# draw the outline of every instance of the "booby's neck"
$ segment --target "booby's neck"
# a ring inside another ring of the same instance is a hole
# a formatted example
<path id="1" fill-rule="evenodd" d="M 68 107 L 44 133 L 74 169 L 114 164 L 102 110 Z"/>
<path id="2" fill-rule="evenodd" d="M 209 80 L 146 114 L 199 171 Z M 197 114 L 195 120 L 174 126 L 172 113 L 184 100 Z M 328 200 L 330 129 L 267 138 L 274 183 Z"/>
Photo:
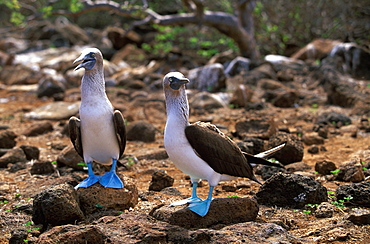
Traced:
<path id="1" fill-rule="evenodd" d="M 170 88 L 165 89 L 166 104 L 167 116 L 167 125 L 173 125 L 177 127 L 185 128 L 189 124 L 188 119 L 189 121 L 189 107 L 187 98 L 185 90 L 185 87 L 183 87 L 178 90 L 173 90 Z"/>
<path id="2" fill-rule="evenodd" d="M 100 97 L 106 97 L 105 88 L 105 82 L 104 78 L 103 71 L 98 69 L 93 69 L 91 70 L 86 70 L 84 76 L 82 77 L 81 90 L 81 99 L 82 101 L 86 99 Z"/>

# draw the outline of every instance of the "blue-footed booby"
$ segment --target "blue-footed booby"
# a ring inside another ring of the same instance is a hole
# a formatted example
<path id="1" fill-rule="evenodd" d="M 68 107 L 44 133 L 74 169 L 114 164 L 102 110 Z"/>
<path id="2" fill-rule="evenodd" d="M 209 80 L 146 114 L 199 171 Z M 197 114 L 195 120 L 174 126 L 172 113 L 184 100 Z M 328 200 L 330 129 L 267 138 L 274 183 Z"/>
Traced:
<path id="1" fill-rule="evenodd" d="M 165 95 L 167 115 L 167 120 L 164 135 L 164 145 L 171 161 L 182 171 L 190 176 L 193 187 L 191 197 L 171 204 L 173 206 L 183 205 L 189 203 L 189 209 L 201 216 L 205 216 L 208 212 L 212 199 L 213 189 L 220 181 L 236 179 L 234 177 L 246 177 L 261 184 L 254 175 L 251 164 L 261 164 L 279 166 L 262 158 L 282 148 L 284 144 L 255 156 L 244 153 L 240 149 L 236 144 L 219 130 L 216 126 L 209 123 L 199 122 L 189 124 L 189 108 L 188 101 L 185 89 L 185 84 L 190 82 L 181 72 L 170 72 L 163 78 L 163 87 Z M 197 196 L 197 186 L 200 179 L 207 180 L 210 187 L 207 199 L 203 200 Z"/>
<path id="2" fill-rule="evenodd" d="M 103 57 L 100 51 L 96 48 L 88 48 L 83 50 L 81 54 L 72 64 L 79 63 L 75 70 L 82 68 L 86 70 L 82 78 L 81 87 L 81 103 L 79 111 L 80 119 L 72 116 L 69 121 L 69 126 L 70 138 L 76 150 L 86 163 L 88 168 L 88 177 L 76 186 L 75 188 L 81 187 L 86 188 L 98 182 L 103 186 L 109 188 L 123 188 L 123 184 L 116 173 L 117 162 L 122 155 L 124 151 L 126 143 L 126 131 L 123 116 L 119 111 L 114 109 L 105 92 L 105 86 L 103 62 Z M 106 165 L 112 164 L 111 170 L 103 175 L 95 175 L 92 168 L 93 161 Z"/>

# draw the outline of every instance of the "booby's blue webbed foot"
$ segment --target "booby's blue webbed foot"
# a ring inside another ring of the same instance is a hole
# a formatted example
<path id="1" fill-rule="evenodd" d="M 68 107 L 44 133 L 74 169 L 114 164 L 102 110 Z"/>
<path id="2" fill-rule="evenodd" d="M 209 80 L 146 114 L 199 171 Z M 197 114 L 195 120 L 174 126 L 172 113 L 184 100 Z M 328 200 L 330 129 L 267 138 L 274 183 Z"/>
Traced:
<path id="1" fill-rule="evenodd" d="M 100 175 L 93 175 L 89 176 L 81 182 L 76 186 L 75 185 L 75 189 L 80 188 L 86 188 L 91 186 L 98 182 L 101 177 Z"/>
<path id="2" fill-rule="evenodd" d="M 207 199 L 200 202 L 196 202 L 192 203 L 188 206 L 189 209 L 202 217 L 203 217 L 208 213 L 210 205 L 212 201 L 213 188 L 211 185 Z"/>
<path id="3" fill-rule="evenodd" d="M 101 177 L 100 175 L 95 175 L 92 168 L 92 163 L 90 162 L 87 163 L 88 171 L 88 177 L 81 182 L 76 186 L 75 185 L 75 189 L 82 188 L 86 188 L 91 186 L 99 181 Z"/>
<path id="4" fill-rule="evenodd" d="M 113 160 L 112 166 L 110 171 L 106 173 L 100 178 L 99 183 L 103 186 L 107 188 L 115 188 L 120 189 L 124 187 L 124 185 L 120 178 L 117 176 L 116 171 L 116 167 L 117 161 L 118 160 L 114 159 Z"/>
<path id="5" fill-rule="evenodd" d="M 201 198 L 197 197 L 193 198 L 194 197 L 192 197 L 182 200 L 171 203 L 170 206 L 178 206 L 190 203 L 195 203 L 203 201 Z"/>
<path id="6" fill-rule="evenodd" d="M 170 206 L 178 206 L 190 203 L 195 203 L 203 201 L 201 198 L 197 197 L 197 192 L 196 194 L 198 183 L 199 182 L 193 182 L 192 185 L 192 193 L 191 197 L 183 200 L 177 201 L 173 203 L 170 204 Z"/>

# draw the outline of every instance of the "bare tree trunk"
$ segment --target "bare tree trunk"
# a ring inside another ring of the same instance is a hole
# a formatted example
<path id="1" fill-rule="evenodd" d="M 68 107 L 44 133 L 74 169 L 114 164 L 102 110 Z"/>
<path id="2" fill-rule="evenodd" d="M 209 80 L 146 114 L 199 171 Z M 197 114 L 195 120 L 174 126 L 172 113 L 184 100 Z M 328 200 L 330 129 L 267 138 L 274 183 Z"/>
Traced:
<path id="1" fill-rule="evenodd" d="M 256 46 L 256 42 L 254 36 L 254 27 L 252 14 L 254 7 L 254 0 L 237 0 L 236 9 L 237 16 L 223 12 L 211 11 L 205 11 L 202 0 L 183 0 L 183 4 L 192 12 L 189 13 L 165 15 L 161 15 L 148 8 L 144 9 L 140 9 L 148 16 L 137 23 L 141 24 L 146 23 L 153 23 L 164 26 L 189 25 L 187 24 L 203 25 L 214 28 L 223 34 L 234 40 L 240 51 L 240 55 L 249 58 L 253 61 L 257 61 L 260 57 L 259 51 Z M 128 17 L 132 17 L 135 12 L 136 15 L 140 8 L 138 5 L 131 8 L 123 8 L 119 3 L 112 1 L 104 1 L 94 2 L 87 0 L 84 3 L 84 9 L 78 12 L 74 13 L 63 11 L 56 12 L 55 14 L 74 15 L 79 15 L 87 11 L 107 10 L 111 10 L 120 15 Z"/>

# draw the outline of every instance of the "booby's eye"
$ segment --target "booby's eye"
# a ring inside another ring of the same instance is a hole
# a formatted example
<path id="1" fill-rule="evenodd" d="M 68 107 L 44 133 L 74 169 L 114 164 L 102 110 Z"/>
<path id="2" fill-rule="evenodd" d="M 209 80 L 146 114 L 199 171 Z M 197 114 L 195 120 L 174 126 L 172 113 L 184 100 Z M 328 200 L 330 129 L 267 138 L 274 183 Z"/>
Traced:
<path id="1" fill-rule="evenodd" d="M 169 82 L 172 82 L 173 80 L 173 78 L 169 78 Z"/>

